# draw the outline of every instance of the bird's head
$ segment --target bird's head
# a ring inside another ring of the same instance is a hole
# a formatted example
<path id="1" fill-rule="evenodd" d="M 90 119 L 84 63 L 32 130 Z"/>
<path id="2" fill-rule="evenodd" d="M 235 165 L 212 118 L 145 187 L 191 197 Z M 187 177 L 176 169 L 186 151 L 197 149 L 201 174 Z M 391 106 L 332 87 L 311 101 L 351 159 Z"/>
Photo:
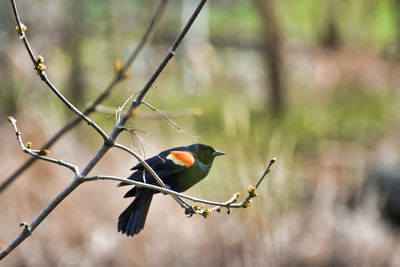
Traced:
<path id="1" fill-rule="evenodd" d="M 197 159 L 201 162 L 207 165 L 213 162 L 213 161 L 216 156 L 225 155 L 226 153 L 219 151 L 208 145 L 202 144 L 194 144 L 187 147 L 192 152 L 196 159 Z"/>

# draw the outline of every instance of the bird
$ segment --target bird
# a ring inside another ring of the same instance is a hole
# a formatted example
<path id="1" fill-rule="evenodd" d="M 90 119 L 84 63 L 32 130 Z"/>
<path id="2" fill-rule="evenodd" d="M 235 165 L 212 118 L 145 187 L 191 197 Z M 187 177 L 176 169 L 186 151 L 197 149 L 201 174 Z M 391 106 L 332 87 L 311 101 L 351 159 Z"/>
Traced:
<path id="1" fill-rule="evenodd" d="M 169 189 L 177 192 L 181 192 L 185 191 L 207 176 L 216 156 L 225 155 L 226 153 L 217 150 L 210 146 L 205 144 L 198 143 L 187 146 L 176 147 L 163 151 L 156 155 L 145 160 L 145 161 L 157 174 Z M 141 187 L 134 187 L 124 195 L 124 198 L 135 197 L 132 203 L 122 212 L 118 218 L 118 231 L 129 236 L 137 235 L 144 227 L 149 208 L 154 194 L 159 193 L 157 190 Z M 131 180 L 148 183 L 154 185 L 158 185 L 157 181 L 141 163 L 139 163 L 130 169 L 135 171 L 127 178 Z M 117 186 L 125 186 L 130 184 L 121 181 Z"/>

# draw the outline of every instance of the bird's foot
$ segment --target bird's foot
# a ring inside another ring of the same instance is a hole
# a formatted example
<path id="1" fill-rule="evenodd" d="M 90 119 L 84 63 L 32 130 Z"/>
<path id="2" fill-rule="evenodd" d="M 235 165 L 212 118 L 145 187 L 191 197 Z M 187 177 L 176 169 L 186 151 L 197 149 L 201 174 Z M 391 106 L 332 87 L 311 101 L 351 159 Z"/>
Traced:
<path id="1" fill-rule="evenodd" d="M 188 218 L 192 217 L 194 213 L 195 214 L 196 213 L 195 209 L 191 206 L 189 206 L 191 205 L 187 206 L 185 210 L 185 214 L 187 217 Z"/>

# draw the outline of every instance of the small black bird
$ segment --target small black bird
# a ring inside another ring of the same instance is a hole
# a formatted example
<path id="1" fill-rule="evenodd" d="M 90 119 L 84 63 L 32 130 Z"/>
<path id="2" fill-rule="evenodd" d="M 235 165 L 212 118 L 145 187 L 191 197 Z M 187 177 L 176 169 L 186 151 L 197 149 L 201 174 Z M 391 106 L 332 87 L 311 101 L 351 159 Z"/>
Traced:
<path id="1" fill-rule="evenodd" d="M 221 155 L 225 155 L 225 153 L 216 150 L 210 146 L 203 144 L 195 144 L 185 147 L 177 147 L 164 151 L 153 157 L 145 160 L 171 190 L 179 192 L 185 191 L 201 180 L 206 177 L 211 167 L 215 157 Z M 143 229 L 153 195 L 160 192 L 158 191 L 146 188 L 134 187 L 125 194 L 124 198 L 131 197 L 135 197 L 134 201 L 121 213 L 118 219 L 118 231 L 128 236 L 132 236 L 139 233 Z M 158 185 L 155 179 L 143 165 L 139 163 L 130 170 L 136 170 L 128 179 L 135 181 L 145 182 L 151 184 Z M 118 185 L 122 186 L 129 185 L 123 182 Z"/>

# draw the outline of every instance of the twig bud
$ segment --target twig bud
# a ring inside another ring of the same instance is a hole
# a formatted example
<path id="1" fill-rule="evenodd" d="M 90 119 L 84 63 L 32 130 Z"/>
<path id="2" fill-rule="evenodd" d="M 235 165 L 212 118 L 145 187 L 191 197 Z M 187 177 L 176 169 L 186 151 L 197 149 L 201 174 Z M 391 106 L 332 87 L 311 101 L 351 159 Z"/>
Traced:
<path id="1" fill-rule="evenodd" d="M 273 157 L 270 161 L 271 164 L 276 162 L 276 157 Z"/>
<path id="2" fill-rule="evenodd" d="M 120 60 L 118 59 L 114 61 L 114 67 L 115 71 L 120 72 L 123 67 L 123 62 Z"/>
<path id="3" fill-rule="evenodd" d="M 31 149 L 32 145 L 32 143 L 31 142 L 27 142 L 25 146 L 26 148 Z"/>
<path id="4" fill-rule="evenodd" d="M 37 58 L 37 63 L 44 63 L 44 59 L 42 55 L 39 55 Z"/>
<path id="5" fill-rule="evenodd" d="M 206 218 L 213 212 L 209 209 L 207 208 L 203 210 L 202 215 L 205 219 Z"/>
<path id="6" fill-rule="evenodd" d="M 251 200 L 249 200 L 243 204 L 243 208 L 247 208 L 252 204 L 253 200 L 249 199 Z"/>
<path id="7" fill-rule="evenodd" d="M 128 79 L 132 77 L 133 75 L 134 74 L 130 71 L 125 71 L 123 74 L 123 78 Z"/>
<path id="8" fill-rule="evenodd" d="M 237 200 L 240 196 L 240 192 L 236 192 L 238 193 L 235 193 L 235 199 Z"/>
<path id="9" fill-rule="evenodd" d="M 39 154 L 41 156 L 48 156 L 50 152 L 49 150 L 45 149 L 44 149 L 40 151 Z"/>
<path id="10" fill-rule="evenodd" d="M 255 186 L 249 185 L 249 187 L 247 189 L 248 192 L 250 197 L 253 198 L 258 196 L 258 193 L 256 192 L 256 188 Z"/>
<path id="11" fill-rule="evenodd" d="M 38 63 L 40 64 L 37 64 L 36 71 L 38 75 L 41 75 L 42 72 L 46 70 L 46 66 L 42 63 Z"/>
<path id="12" fill-rule="evenodd" d="M 22 32 L 23 32 L 27 31 L 27 27 L 22 23 L 21 22 L 21 26 Z M 18 26 L 16 26 L 16 29 L 17 33 L 21 35 L 22 34 Z"/>
<path id="13" fill-rule="evenodd" d="M 231 208 L 229 207 L 227 207 L 227 214 L 230 215 L 231 213 Z"/>
<path id="14" fill-rule="evenodd" d="M 24 231 L 28 232 L 29 234 L 30 235 L 31 235 L 31 231 L 32 231 L 30 226 L 29 224 L 25 222 L 21 222 L 20 225 L 20 227 L 24 227 Z"/>

